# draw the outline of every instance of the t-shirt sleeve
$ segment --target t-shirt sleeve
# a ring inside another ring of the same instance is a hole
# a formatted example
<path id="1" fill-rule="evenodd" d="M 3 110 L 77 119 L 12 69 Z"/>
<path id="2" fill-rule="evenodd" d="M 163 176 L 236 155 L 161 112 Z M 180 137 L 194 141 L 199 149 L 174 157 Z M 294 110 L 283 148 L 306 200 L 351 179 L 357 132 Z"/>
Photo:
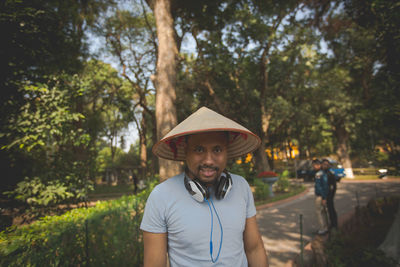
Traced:
<path id="1" fill-rule="evenodd" d="M 245 184 L 246 200 L 247 204 L 246 211 L 246 218 L 250 218 L 256 215 L 256 208 L 255 206 L 253 194 L 248 183 L 245 179 L 243 179 Z"/>
<path id="2" fill-rule="evenodd" d="M 166 233 L 167 231 L 165 215 L 165 208 L 164 203 L 166 202 L 161 199 L 161 195 L 157 186 L 151 193 L 146 203 L 143 218 L 140 227 L 141 230 L 154 233 Z"/>

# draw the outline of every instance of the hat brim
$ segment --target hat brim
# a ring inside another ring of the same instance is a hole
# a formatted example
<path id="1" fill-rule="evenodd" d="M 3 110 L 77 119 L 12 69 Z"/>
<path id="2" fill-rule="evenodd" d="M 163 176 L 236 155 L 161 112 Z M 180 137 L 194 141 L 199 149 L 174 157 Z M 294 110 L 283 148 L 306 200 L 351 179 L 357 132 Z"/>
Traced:
<path id="1" fill-rule="evenodd" d="M 183 161 L 186 159 L 185 150 L 186 141 L 184 137 L 189 135 L 212 132 L 230 132 L 227 150 L 227 158 L 230 159 L 242 156 L 252 152 L 260 146 L 261 142 L 259 137 L 244 127 L 229 119 L 207 108 L 203 107 L 183 121 L 167 134 L 167 135 L 154 145 L 152 150 L 154 154 L 162 158 L 177 161 Z"/>

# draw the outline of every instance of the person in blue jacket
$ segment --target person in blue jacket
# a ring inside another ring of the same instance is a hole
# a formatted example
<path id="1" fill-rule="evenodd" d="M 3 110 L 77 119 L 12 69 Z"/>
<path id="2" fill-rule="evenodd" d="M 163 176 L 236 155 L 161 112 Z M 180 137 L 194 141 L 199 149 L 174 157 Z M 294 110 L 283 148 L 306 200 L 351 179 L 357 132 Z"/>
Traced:
<path id="1" fill-rule="evenodd" d="M 319 225 L 319 229 L 317 233 L 320 235 L 325 235 L 328 231 L 328 223 L 326 211 L 327 199 L 329 191 L 328 180 L 327 176 L 321 169 L 321 163 L 318 159 L 314 159 L 312 163 L 315 174 L 314 176 L 315 184 L 315 205 L 317 217 Z"/>
<path id="2" fill-rule="evenodd" d="M 328 187 L 327 206 L 329 217 L 330 225 L 329 223 L 329 228 L 335 228 L 337 229 L 338 222 L 337 221 L 337 214 L 334 205 L 334 197 L 336 192 L 337 186 L 337 178 L 334 171 L 331 169 L 331 165 L 328 159 L 323 159 L 321 165 L 322 171 L 328 182 Z"/>

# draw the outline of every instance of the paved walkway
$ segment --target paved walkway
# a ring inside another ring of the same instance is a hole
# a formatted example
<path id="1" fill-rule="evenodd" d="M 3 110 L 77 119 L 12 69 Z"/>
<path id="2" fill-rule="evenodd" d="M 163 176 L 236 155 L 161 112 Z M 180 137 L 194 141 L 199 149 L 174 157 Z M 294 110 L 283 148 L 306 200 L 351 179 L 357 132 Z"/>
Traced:
<path id="1" fill-rule="evenodd" d="M 300 253 L 300 229 L 299 224 L 300 213 L 303 217 L 303 235 L 304 245 L 311 241 L 317 231 L 318 227 L 314 206 L 314 191 L 312 183 L 304 183 L 309 188 L 308 192 L 288 202 L 274 204 L 269 206 L 258 207 L 257 219 L 262 236 L 269 258 L 270 267 L 283 267 Z M 354 210 L 357 205 L 365 206 L 370 198 L 394 195 L 400 195 L 400 179 L 390 179 L 386 180 L 378 180 L 355 182 L 357 181 L 343 181 L 338 184 L 338 189 L 335 198 L 335 205 L 339 218 L 344 215 Z"/>

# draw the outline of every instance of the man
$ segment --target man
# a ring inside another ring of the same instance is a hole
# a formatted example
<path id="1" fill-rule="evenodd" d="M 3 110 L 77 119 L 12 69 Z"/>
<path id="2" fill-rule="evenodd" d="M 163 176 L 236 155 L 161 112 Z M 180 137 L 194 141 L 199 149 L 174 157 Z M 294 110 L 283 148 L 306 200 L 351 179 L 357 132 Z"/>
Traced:
<path id="1" fill-rule="evenodd" d="M 327 220 L 326 207 L 327 203 L 326 201 L 328 194 L 328 183 L 327 178 L 321 169 L 321 162 L 317 159 L 312 161 L 313 168 L 315 175 L 314 173 L 315 185 L 315 196 L 316 194 L 315 202 L 316 212 L 319 225 L 319 229 L 317 233 L 320 235 L 325 235 L 328 231 L 328 224 Z"/>
<path id="2" fill-rule="evenodd" d="M 335 172 L 331 169 L 331 165 L 328 159 L 323 159 L 322 162 L 322 167 L 323 175 L 327 177 L 326 178 L 328 182 L 328 186 L 327 205 L 328 211 L 330 224 L 329 227 L 337 229 L 337 214 L 334 205 L 334 198 L 337 187 L 336 178 Z"/>
<path id="3" fill-rule="evenodd" d="M 226 171 L 227 160 L 252 152 L 259 146 L 260 140 L 257 136 L 242 126 L 211 110 L 203 107 L 182 122 L 156 144 L 153 148 L 153 154 L 168 159 L 185 161 L 186 165 L 185 172 L 169 179 L 156 186 L 150 195 L 147 201 L 141 227 L 143 231 L 144 249 L 144 267 L 166 266 L 168 259 L 171 266 L 268 266 L 266 254 L 256 220 L 256 212 L 253 198 L 249 185 L 244 178 Z"/>

